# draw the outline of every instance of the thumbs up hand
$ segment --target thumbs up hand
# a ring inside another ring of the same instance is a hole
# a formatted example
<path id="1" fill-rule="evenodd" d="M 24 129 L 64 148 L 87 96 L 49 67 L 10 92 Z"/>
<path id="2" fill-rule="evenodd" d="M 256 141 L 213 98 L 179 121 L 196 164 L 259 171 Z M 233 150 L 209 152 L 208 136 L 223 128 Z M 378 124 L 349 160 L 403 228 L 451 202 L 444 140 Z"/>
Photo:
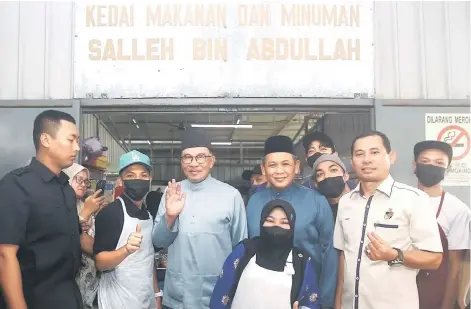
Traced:
<path id="1" fill-rule="evenodd" d="M 131 233 L 128 238 L 126 246 L 126 249 L 129 254 L 131 254 L 135 252 L 140 248 L 143 236 L 141 230 L 141 225 L 137 223 L 136 230 L 136 231 Z"/>

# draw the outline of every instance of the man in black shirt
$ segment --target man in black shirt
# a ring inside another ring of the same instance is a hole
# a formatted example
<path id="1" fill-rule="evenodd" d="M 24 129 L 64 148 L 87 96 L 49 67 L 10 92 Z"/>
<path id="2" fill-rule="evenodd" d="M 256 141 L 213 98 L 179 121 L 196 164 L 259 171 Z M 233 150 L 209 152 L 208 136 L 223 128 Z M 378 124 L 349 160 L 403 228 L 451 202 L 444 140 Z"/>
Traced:
<path id="1" fill-rule="evenodd" d="M 148 193 L 145 199 L 145 204 L 147 209 L 151 215 L 154 221 L 156 216 L 160 202 L 162 197 L 162 193 L 160 192 L 160 188 L 156 191 L 152 191 Z"/>
<path id="2" fill-rule="evenodd" d="M 97 269 L 104 271 L 101 276 L 98 292 L 99 309 L 137 309 L 160 308 L 162 295 L 159 291 L 154 263 L 154 248 L 152 242 L 152 234 L 153 220 L 143 202 L 146 195 L 150 191 L 152 165 L 149 157 L 134 150 L 121 156 L 119 163 L 119 175 L 118 182 L 123 185 L 124 192 L 121 196 L 98 213 L 95 220 L 95 234 L 93 251 L 94 251 Z"/>
<path id="3" fill-rule="evenodd" d="M 80 266 L 81 251 L 80 242 L 80 229 L 75 194 L 62 170 L 72 165 L 79 151 L 78 139 L 79 135 L 74 119 L 71 115 L 59 111 L 49 110 L 38 115 L 34 121 L 33 138 L 37 156 L 31 160 L 31 165 L 12 171 L 0 180 L 0 195 L 2 199 L 0 203 L 0 308 L 19 309 L 50 309 L 55 308 L 82 309 L 82 299 L 75 281 L 75 276 Z"/>

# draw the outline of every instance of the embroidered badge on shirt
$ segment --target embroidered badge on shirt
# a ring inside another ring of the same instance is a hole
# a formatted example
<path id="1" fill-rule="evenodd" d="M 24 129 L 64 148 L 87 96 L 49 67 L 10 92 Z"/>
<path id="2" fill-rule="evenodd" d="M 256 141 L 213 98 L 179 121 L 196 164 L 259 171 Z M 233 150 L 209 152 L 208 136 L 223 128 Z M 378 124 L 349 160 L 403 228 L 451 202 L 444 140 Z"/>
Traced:
<path id="1" fill-rule="evenodd" d="M 224 296 L 223 296 L 222 300 L 222 304 L 225 305 L 227 305 L 229 301 L 229 297 L 226 295 Z"/>
<path id="2" fill-rule="evenodd" d="M 239 261 L 239 259 L 236 259 L 233 264 L 235 269 L 237 268 Z"/>
<path id="3" fill-rule="evenodd" d="M 314 294 L 311 294 L 309 298 L 310 302 L 315 302 L 317 300 L 318 296 L 316 293 L 312 293 Z"/>
<path id="4" fill-rule="evenodd" d="M 386 220 L 388 220 L 392 218 L 394 214 L 393 210 L 391 209 L 393 208 L 389 208 L 385 213 L 384 218 Z"/>

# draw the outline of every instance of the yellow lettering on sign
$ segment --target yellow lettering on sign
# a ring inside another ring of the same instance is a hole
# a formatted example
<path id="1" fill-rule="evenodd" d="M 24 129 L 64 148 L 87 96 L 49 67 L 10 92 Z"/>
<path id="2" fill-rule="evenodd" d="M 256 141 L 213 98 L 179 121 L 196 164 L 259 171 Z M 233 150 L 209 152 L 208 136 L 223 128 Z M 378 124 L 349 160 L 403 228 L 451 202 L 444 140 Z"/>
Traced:
<path id="1" fill-rule="evenodd" d="M 128 6 L 124 5 L 119 6 L 117 5 L 112 5 L 108 6 L 104 5 L 94 5 L 86 7 L 86 27 L 134 27 L 134 6 L 132 5 Z"/>
<path id="2" fill-rule="evenodd" d="M 264 4 L 260 5 L 238 5 L 238 22 L 239 26 L 269 26 L 271 17 L 270 14 L 270 4 Z"/>
<path id="3" fill-rule="evenodd" d="M 210 39 L 194 38 L 193 41 L 193 60 L 218 60 L 227 61 L 227 39 Z"/>
<path id="4" fill-rule="evenodd" d="M 137 39 L 126 40 L 122 39 L 106 39 L 105 42 L 95 39 L 89 41 L 89 59 L 95 61 L 125 61 L 148 60 L 174 60 L 173 39 L 157 38 L 151 38 L 144 40 L 144 43 Z"/>
<path id="5" fill-rule="evenodd" d="M 153 6 L 148 4 L 146 11 L 146 25 L 149 26 L 226 26 L 226 4 L 210 4 L 206 5 L 200 4 L 187 5 L 171 4 L 159 5 Z"/>
<path id="6" fill-rule="evenodd" d="M 288 5 L 282 5 L 281 10 L 281 22 L 283 26 L 333 26 L 340 27 L 345 26 L 356 27 L 360 27 L 360 9 L 359 5 L 329 5 L 307 4 L 292 4 Z"/>
<path id="7" fill-rule="evenodd" d="M 313 40 L 306 38 L 263 38 L 259 39 L 251 38 L 246 58 L 248 60 L 263 60 L 267 61 L 294 60 L 360 60 L 360 40 L 349 40 L 337 39 L 334 46 L 326 46 L 324 39 Z"/>

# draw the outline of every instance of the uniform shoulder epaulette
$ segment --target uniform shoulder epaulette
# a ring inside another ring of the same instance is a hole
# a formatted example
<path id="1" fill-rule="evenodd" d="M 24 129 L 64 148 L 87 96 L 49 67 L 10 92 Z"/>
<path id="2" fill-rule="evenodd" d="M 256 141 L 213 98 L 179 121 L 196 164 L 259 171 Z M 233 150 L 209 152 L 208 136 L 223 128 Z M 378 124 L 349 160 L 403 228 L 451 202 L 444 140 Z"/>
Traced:
<path id="1" fill-rule="evenodd" d="M 17 176 L 21 176 L 26 173 L 30 171 L 30 167 L 28 166 L 24 166 L 26 167 L 23 167 L 16 169 L 10 172 L 13 174 Z"/>

